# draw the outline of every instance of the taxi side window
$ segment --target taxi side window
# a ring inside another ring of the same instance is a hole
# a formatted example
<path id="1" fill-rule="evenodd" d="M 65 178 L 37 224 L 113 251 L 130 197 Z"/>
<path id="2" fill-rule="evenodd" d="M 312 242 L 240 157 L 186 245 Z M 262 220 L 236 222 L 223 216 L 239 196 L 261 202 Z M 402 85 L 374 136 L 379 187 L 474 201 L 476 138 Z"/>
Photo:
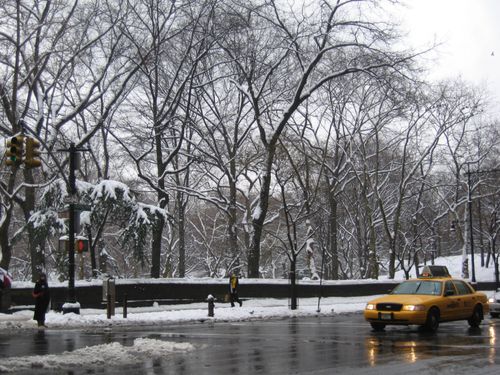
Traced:
<path id="1" fill-rule="evenodd" d="M 454 286 L 452 282 L 451 281 L 447 281 L 445 285 L 445 294 L 446 296 L 455 295 L 457 294 Z"/>
<path id="2" fill-rule="evenodd" d="M 459 295 L 463 295 L 470 294 L 473 292 L 470 289 L 464 282 L 460 281 L 455 281 L 452 283 L 454 283 Z"/>

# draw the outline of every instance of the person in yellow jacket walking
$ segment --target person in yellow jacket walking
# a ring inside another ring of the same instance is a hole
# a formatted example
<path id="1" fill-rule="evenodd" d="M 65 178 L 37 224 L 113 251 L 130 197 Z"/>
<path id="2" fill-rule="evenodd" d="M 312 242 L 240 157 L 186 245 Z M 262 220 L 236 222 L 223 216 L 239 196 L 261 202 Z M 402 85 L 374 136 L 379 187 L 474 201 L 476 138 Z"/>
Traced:
<path id="1" fill-rule="evenodd" d="M 238 302 L 241 308 L 242 302 L 238 295 L 238 278 L 234 272 L 230 275 L 229 283 L 230 289 L 230 297 L 231 307 L 234 307 L 234 302 Z"/>

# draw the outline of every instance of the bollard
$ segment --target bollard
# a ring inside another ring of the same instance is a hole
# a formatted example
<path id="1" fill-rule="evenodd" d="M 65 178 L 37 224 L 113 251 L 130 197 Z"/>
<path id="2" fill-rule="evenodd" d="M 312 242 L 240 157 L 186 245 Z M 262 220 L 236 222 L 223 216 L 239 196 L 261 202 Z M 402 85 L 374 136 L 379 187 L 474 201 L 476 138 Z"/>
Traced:
<path id="1" fill-rule="evenodd" d="M 109 293 L 107 295 L 107 319 L 111 319 L 111 297 Z"/>
<path id="2" fill-rule="evenodd" d="M 112 319 L 110 318 L 115 315 L 116 293 L 115 279 L 114 279 L 110 277 L 108 279 L 103 281 L 103 298 L 106 302 L 107 314 L 108 319 Z"/>
<path id="3" fill-rule="evenodd" d="M 124 294 L 123 307 L 123 318 L 126 319 L 127 317 L 127 294 Z"/>
<path id="4" fill-rule="evenodd" d="M 208 304 L 208 315 L 209 317 L 213 317 L 214 315 L 214 306 L 215 306 L 214 302 L 215 298 L 210 294 L 207 298 Z"/>

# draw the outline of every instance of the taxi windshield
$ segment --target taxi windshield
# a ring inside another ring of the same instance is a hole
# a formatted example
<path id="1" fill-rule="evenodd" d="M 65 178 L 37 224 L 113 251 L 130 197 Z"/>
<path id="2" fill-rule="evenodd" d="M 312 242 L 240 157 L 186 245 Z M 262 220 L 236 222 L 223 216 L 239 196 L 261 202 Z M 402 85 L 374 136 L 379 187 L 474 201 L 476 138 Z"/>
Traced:
<path id="1" fill-rule="evenodd" d="M 415 280 L 413 281 L 407 281 L 400 284 L 393 290 L 391 294 L 395 294 L 426 295 L 441 295 L 442 283 L 438 281 L 422 280 Z"/>

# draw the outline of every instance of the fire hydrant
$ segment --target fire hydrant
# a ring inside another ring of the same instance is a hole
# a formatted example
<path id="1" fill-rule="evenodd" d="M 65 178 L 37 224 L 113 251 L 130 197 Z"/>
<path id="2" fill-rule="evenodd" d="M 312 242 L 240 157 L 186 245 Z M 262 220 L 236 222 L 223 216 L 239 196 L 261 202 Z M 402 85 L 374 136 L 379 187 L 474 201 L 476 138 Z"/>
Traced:
<path id="1" fill-rule="evenodd" d="M 208 315 L 209 317 L 213 317 L 214 315 L 214 310 L 215 302 L 214 304 L 215 299 L 210 293 L 207 298 L 208 304 Z"/>

